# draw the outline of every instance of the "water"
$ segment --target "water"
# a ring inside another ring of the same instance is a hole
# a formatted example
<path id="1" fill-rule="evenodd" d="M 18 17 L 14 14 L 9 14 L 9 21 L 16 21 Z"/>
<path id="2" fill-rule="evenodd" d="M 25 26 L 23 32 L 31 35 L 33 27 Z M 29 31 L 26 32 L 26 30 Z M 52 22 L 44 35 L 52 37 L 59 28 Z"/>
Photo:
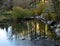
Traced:
<path id="1" fill-rule="evenodd" d="M 7 35 L 5 27 L 4 29 L 2 29 L 0 27 L 0 46 L 13 46 L 12 42 L 9 41 Z"/>
<path id="2" fill-rule="evenodd" d="M 46 31 L 44 36 L 44 23 L 38 21 L 34 22 L 36 21 L 26 21 L 28 22 L 24 22 L 16 23 L 18 22 L 8 23 L 1 23 L 0 26 L 0 46 L 46 46 L 44 45 L 48 46 L 55 46 L 55 43 L 53 39 L 55 38 L 54 35 L 54 33 L 50 31 L 46 32 L 48 31 Z M 46 39 L 44 39 L 45 35 L 47 35 Z M 43 26 L 42 27 L 42 25 L 43 25 Z M 35 28 L 35 26 L 36 26 L 36 27 Z M 35 32 L 35 30 L 36 30 L 36 31 Z M 50 41 L 50 42 L 49 43 L 49 41 Z M 48 45 L 47 44 L 48 42 Z"/>

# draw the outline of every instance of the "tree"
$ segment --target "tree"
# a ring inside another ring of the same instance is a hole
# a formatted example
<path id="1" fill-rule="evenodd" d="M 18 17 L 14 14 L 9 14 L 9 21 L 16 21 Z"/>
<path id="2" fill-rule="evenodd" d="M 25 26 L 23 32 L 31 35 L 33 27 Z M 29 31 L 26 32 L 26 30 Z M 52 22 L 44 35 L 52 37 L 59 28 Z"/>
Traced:
<path id="1" fill-rule="evenodd" d="M 56 17 L 56 21 L 59 22 L 60 16 L 60 0 L 52 0 L 54 8 L 54 12 L 55 12 L 57 16 Z"/>
<path id="2" fill-rule="evenodd" d="M 58 0 L 52 0 L 53 2 L 54 10 L 57 15 L 60 15 L 60 7 L 59 4 L 60 6 L 60 1 Z"/>
<path id="3" fill-rule="evenodd" d="M 0 0 L 0 6 L 4 3 L 2 2 L 4 1 Z"/>
<path id="4" fill-rule="evenodd" d="M 13 5 L 12 4 L 12 0 L 10 0 L 10 8 L 8 8 L 12 10 Z"/>

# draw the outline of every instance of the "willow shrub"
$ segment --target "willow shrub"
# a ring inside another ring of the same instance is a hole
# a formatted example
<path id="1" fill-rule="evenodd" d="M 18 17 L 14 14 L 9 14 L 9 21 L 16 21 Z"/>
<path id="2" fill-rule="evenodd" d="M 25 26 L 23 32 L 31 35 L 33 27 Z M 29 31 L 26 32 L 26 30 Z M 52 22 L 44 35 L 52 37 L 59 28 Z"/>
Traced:
<path id="1" fill-rule="evenodd" d="M 16 18 L 21 18 L 30 17 L 32 15 L 30 11 L 31 10 L 20 8 L 22 7 L 13 7 L 13 12 L 15 13 L 11 14 Z"/>
<path id="2" fill-rule="evenodd" d="M 14 13 L 13 15 L 16 19 L 16 17 L 19 18 L 17 17 L 21 18 L 34 16 L 36 13 L 38 15 L 42 13 L 44 9 L 43 5 L 44 4 L 40 3 L 35 7 L 33 7 L 29 9 L 27 8 L 17 7 L 13 7 L 13 11 Z"/>

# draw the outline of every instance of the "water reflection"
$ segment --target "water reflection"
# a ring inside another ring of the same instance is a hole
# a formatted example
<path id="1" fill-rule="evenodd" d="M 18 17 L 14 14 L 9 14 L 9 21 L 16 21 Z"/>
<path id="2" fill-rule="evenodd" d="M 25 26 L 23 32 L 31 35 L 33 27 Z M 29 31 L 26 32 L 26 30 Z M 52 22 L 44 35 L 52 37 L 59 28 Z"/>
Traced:
<path id="1" fill-rule="evenodd" d="M 18 23 L 16 22 L 8 23 L 0 24 L 0 46 L 41 46 L 39 45 L 44 46 L 43 40 L 45 36 L 47 36 L 46 39 L 54 39 L 55 41 L 56 36 L 53 30 L 51 32 L 51 30 L 47 24 L 45 27 L 45 24 L 39 21 L 25 21 L 27 22 L 22 22 Z M 53 46 L 52 44 L 51 46 Z M 42 39 L 42 40 L 41 41 L 41 39 Z M 38 42 L 37 43 L 37 41 L 38 41 Z M 52 43 L 52 42 L 51 41 L 51 43 Z M 40 45 L 40 43 L 41 43 L 41 44 Z"/>
<path id="2" fill-rule="evenodd" d="M 14 45 L 10 42 L 9 41 L 7 36 L 6 35 L 6 28 L 2 29 L 0 27 L 0 46 L 12 46 Z"/>

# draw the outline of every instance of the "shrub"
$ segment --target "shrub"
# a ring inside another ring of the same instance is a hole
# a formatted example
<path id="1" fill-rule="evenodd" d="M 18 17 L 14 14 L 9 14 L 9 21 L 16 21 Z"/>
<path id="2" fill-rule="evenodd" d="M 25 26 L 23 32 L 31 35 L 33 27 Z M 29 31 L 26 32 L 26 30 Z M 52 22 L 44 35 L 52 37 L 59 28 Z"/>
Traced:
<path id="1" fill-rule="evenodd" d="M 16 17 L 14 18 L 19 18 L 30 17 L 31 15 L 29 10 L 28 9 L 24 9 L 20 7 L 13 7 L 13 10 L 14 14 L 12 14 Z"/>

